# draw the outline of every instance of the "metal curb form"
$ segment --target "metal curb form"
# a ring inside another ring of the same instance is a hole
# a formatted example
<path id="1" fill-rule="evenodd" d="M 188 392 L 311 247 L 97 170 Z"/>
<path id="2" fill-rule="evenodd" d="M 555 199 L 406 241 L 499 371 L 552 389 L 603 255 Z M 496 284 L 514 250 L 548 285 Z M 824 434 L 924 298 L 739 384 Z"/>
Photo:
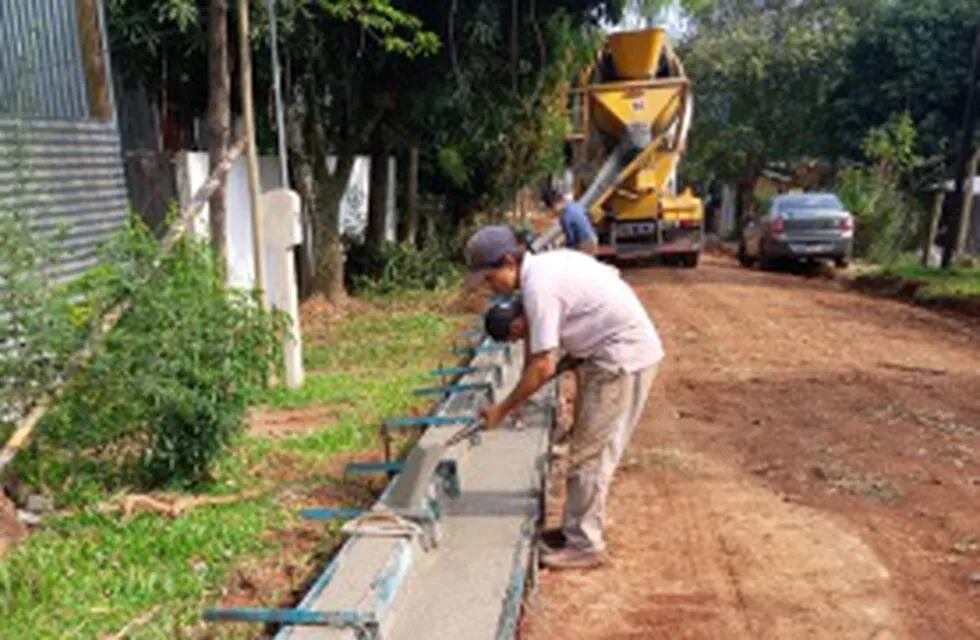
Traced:
<path id="1" fill-rule="evenodd" d="M 378 534 L 395 541 L 376 547 L 368 556 L 356 548 L 376 538 L 353 527 L 347 539 L 294 609 L 237 608 L 207 609 L 202 617 L 208 621 L 226 621 L 283 624 L 275 638 L 281 640 L 297 637 L 347 638 L 359 640 L 379 640 L 385 636 L 386 615 L 393 606 L 400 589 L 409 578 L 412 565 L 419 553 L 438 553 L 439 523 L 447 500 L 459 498 L 461 491 L 456 459 L 440 459 L 432 470 L 421 508 L 392 508 L 389 502 L 400 477 L 409 472 L 405 463 L 396 461 L 352 463 L 345 470 L 344 477 L 387 474 L 391 480 L 372 509 L 334 508 L 303 509 L 300 516 L 313 520 L 350 520 L 354 522 L 384 513 L 424 532 L 419 540 L 403 532 Z M 458 354 L 471 356 L 466 366 L 437 369 L 431 373 L 443 379 L 441 386 L 421 389 L 416 394 L 440 396 L 440 400 L 427 416 L 390 419 L 384 423 L 382 435 L 387 442 L 389 430 L 458 427 L 473 423 L 480 405 L 497 397 L 506 379 L 513 380 L 517 375 L 521 351 L 483 337 L 477 344 L 454 349 Z M 534 560 L 533 541 L 535 523 L 544 513 L 536 500 L 534 512 L 518 531 L 509 580 L 501 606 L 495 637 L 500 640 L 514 637 L 529 574 L 528 563 Z M 338 578 L 338 573 L 362 573 L 351 569 L 363 565 L 363 575 L 350 590 L 349 605 L 328 611 L 315 608 L 318 601 Z M 553 425 L 554 384 L 545 393 L 551 408 L 543 414 L 547 429 Z M 420 442 L 409 456 L 419 452 Z"/>

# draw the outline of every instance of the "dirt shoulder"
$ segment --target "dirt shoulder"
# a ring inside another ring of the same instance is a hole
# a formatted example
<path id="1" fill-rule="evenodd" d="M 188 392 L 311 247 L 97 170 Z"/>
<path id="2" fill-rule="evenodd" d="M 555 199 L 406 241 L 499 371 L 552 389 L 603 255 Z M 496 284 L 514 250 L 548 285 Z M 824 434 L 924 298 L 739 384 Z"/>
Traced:
<path id="1" fill-rule="evenodd" d="M 827 280 L 741 270 L 729 258 L 711 257 L 696 271 L 641 268 L 626 272 L 656 321 L 670 354 L 615 485 L 610 505 L 610 566 L 588 573 L 542 573 L 539 596 L 528 606 L 522 630 L 523 638 L 980 638 L 980 496 L 980 330 L 967 318 L 950 317 L 895 301 L 864 297 Z"/>

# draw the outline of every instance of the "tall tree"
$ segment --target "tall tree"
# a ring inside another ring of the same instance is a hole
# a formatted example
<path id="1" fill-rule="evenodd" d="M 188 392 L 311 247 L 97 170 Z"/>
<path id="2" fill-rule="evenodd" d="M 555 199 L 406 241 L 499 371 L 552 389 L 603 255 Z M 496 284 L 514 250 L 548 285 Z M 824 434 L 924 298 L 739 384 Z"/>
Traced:
<path id="1" fill-rule="evenodd" d="M 229 61 L 228 48 L 228 0 L 210 0 L 208 18 L 209 90 L 208 115 L 208 143 L 210 166 L 212 171 L 220 162 L 229 144 L 231 119 Z M 209 200 L 210 232 L 212 246 L 215 250 L 219 264 L 223 270 L 227 270 L 227 229 L 226 192 L 224 180 Z"/>
<path id="2" fill-rule="evenodd" d="M 752 3 L 733 0 L 714 7 L 699 22 L 694 36 L 682 48 L 681 54 L 695 87 L 696 105 L 688 162 L 689 174 L 700 182 L 715 178 L 738 184 L 744 194 L 750 193 L 759 174 L 771 162 L 790 162 L 819 155 L 824 148 L 829 100 L 838 89 L 846 70 L 845 59 L 856 29 L 855 19 L 846 10 L 818 3 L 775 2 L 771 8 L 748 10 Z"/>
<path id="3" fill-rule="evenodd" d="M 340 225 L 340 206 L 357 155 L 368 150 L 378 127 L 396 107 L 391 89 L 376 80 L 378 71 L 389 57 L 426 55 L 438 49 L 438 37 L 424 28 L 417 18 L 393 7 L 387 0 L 364 2 L 357 0 L 292 0 L 284 4 L 280 17 L 286 72 L 287 127 L 290 151 L 296 176 L 295 185 L 310 213 L 314 254 L 313 288 L 333 301 L 345 296 L 343 273 L 344 257 Z"/>
<path id="4" fill-rule="evenodd" d="M 854 42 L 846 51 L 845 74 L 830 100 L 831 128 L 827 128 L 827 140 L 834 145 L 829 151 L 844 157 L 860 158 L 860 144 L 869 129 L 881 125 L 899 113 L 909 111 L 916 126 L 922 155 L 932 159 L 930 181 L 941 176 L 943 167 L 951 167 L 957 150 L 958 133 L 961 128 L 977 18 L 980 13 L 980 0 L 900 0 L 895 2 L 873 2 L 873 10 L 860 21 Z"/>

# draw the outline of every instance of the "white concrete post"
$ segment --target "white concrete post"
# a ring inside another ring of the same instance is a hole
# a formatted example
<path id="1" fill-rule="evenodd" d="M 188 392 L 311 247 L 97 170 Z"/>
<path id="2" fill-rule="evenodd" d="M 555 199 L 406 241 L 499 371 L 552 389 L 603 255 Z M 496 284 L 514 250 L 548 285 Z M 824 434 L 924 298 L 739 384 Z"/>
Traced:
<path id="1" fill-rule="evenodd" d="M 299 195 L 294 191 L 286 189 L 276 189 L 262 194 L 265 213 L 267 256 L 267 280 L 269 284 L 269 298 L 271 306 L 285 313 L 287 317 L 287 328 L 282 340 L 285 363 L 285 384 L 287 388 L 294 389 L 302 386 L 304 379 L 302 356 L 302 343 L 299 313 L 298 292 L 294 254 L 295 247 L 302 243 L 301 202 Z"/>

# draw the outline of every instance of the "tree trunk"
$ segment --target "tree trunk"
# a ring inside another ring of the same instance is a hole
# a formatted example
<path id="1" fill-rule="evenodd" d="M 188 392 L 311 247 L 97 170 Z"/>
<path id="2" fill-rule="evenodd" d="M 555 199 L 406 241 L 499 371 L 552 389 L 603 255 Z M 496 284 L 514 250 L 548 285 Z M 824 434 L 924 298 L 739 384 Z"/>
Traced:
<path id="1" fill-rule="evenodd" d="M 313 171 L 317 208 L 311 212 L 314 234 L 313 240 L 315 272 L 313 278 L 313 289 L 322 294 L 332 303 L 341 303 L 347 297 L 344 281 L 344 268 L 345 256 L 340 235 L 340 207 L 354 164 L 355 157 L 352 152 L 346 151 L 339 154 L 333 172 L 329 172 L 325 161 L 313 162 Z"/>
<path id="2" fill-rule="evenodd" d="M 224 154 L 229 142 L 230 128 L 230 85 L 228 55 L 228 0 L 210 0 L 209 13 L 209 82 L 208 127 L 210 170 L 214 170 Z M 225 181 L 223 181 L 209 200 L 210 236 L 222 273 L 227 272 L 227 222 Z"/>
<path id="3" fill-rule="evenodd" d="M 104 56 L 102 34 L 100 27 L 100 4 L 95 0 L 76 0 L 76 6 L 79 42 L 83 62 L 88 98 L 89 115 L 94 119 L 108 122 L 113 116 L 109 85 L 108 71 Z"/>
<path id="4" fill-rule="evenodd" d="M 960 148 L 957 158 L 955 186 L 956 207 L 952 210 L 945 239 L 942 264 L 943 268 L 950 268 L 957 256 L 957 251 L 961 221 L 966 211 L 966 198 L 964 198 L 964 186 L 970 157 L 970 150 L 977 124 L 977 102 L 976 89 L 980 72 L 980 24 L 977 24 L 970 71 L 968 79 L 968 87 L 960 139 Z"/>
<path id="5" fill-rule="evenodd" d="M 418 183 L 419 161 L 419 150 L 418 146 L 411 146 L 409 150 L 407 166 L 405 212 L 405 220 L 402 241 L 406 242 L 413 246 L 417 246 L 419 221 Z"/>
<path id="6" fill-rule="evenodd" d="M 961 194 L 961 209 L 957 234 L 956 248 L 955 252 L 958 256 L 964 253 L 967 247 L 967 240 L 969 236 L 971 222 L 972 210 L 974 202 L 974 183 L 980 158 L 980 148 L 974 150 L 968 166 L 964 183 L 964 188 Z"/>
<path id="7" fill-rule="evenodd" d="M 383 143 L 377 143 L 372 149 L 370 164 L 369 197 L 368 218 L 365 239 L 366 243 L 375 250 L 382 250 L 385 240 L 387 213 L 388 173 L 388 150 Z"/>
<path id="8" fill-rule="evenodd" d="M 755 175 L 737 182 L 736 201 L 736 226 L 739 230 L 743 226 L 747 218 L 755 214 L 755 207 L 756 205 L 754 191 L 757 179 Z"/>
<path id="9" fill-rule="evenodd" d="M 518 34 L 519 12 L 519 0 L 511 0 L 511 21 L 510 44 L 510 67 L 512 91 L 516 96 L 518 84 Z"/>
<path id="10" fill-rule="evenodd" d="M 932 211 L 930 215 L 929 222 L 924 235 L 921 249 L 922 253 L 920 262 L 923 267 L 929 266 L 929 259 L 935 240 L 946 196 L 946 193 L 941 186 L 939 191 L 935 194 Z"/>
<path id="11" fill-rule="evenodd" d="M 322 232 L 317 234 L 316 247 L 316 269 L 313 281 L 313 288 L 332 303 L 342 303 L 347 297 L 344 279 L 344 268 L 345 256 L 339 233 L 335 230 L 324 228 Z"/>
<path id="12" fill-rule="evenodd" d="M 978 196 L 974 193 L 973 198 L 974 201 L 971 206 L 971 221 L 967 251 L 973 255 L 980 255 L 980 207 L 976 206 L 976 200 Z"/>

